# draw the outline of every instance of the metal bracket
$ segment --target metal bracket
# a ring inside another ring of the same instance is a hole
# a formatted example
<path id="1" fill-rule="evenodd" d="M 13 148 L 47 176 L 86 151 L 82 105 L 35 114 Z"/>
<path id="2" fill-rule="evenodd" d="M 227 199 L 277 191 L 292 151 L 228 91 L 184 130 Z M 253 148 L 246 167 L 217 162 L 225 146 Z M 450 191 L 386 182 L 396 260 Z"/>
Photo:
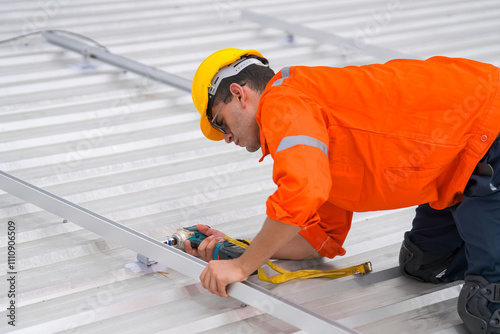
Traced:
<path id="1" fill-rule="evenodd" d="M 96 70 L 98 66 L 92 64 L 90 61 L 91 56 L 89 51 L 86 47 L 83 51 L 83 60 L 82 62 L 77 64 L 71 65 L 72 68 L 80 72 L 92 72 Z"/>
<path id="2" fill-rule="evenodd" d="M 157 261 L 151 260 L 147 257 L 138 253 L 137 256 L 137 260 L 142 263 L 149 267 L 150 266 L 157 263 Z"/>

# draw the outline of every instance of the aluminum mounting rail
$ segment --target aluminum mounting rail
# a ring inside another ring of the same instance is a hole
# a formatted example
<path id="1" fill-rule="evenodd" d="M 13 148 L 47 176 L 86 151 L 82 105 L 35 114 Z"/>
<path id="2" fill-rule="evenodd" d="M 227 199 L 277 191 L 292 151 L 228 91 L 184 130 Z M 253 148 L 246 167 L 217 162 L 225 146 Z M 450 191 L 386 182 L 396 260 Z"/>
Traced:
<path id="1" fill-rule="evenodd" d="M 72 38 L 67 37 L 50 30 L 42 31 L 42 34 L 47 41 L 51 43 L 78 53 L 86 57 L 90 57 L 140 75 L 144 76 L 148 78 L 174 87 L 189 92 L 191 91 L 191 81 L 187 79 L 138 62 L 122 56 L 111 53 L 105 49 L 87 44 Z"/>
<path id="2" fill-rule="evenodd" d="M 153 259 L 185 275 L 197 280 L 206 265 L 204 261 L 165 244 L 150 237 L 100 215 L 8 174 L 0 170 L 0 189 L 30 203 L 81 226 L 105 238 L 113 241 L 138 253 Z M 276 295 L 250 282 L 232 283 L 227 289 L 230 296 L 288 323 L 308 333 L 330 333 L 334 334 L 351 333 L 359 333 L 347 327 L 321 316 Z"/>
<path id="3" fill-rule="evenodd" d="M 241 15 L 241 19 L 251 21 L 259 24 L 265 27 L 270 27 L 285 31 L 290 34 L 306 37 L 325 44 L 331 44 L 341 48 L 345 55 L 360 54 L 364 54 L 372 56 L 383 61 L 388 61 L 392 59 L 402 58 L 407 59 L 423 59 L 418 57 L 387 48 L 363 43 L 354 39 L 344 37 L 331 33 L 317 29 L 310 28 L 303 25 L 286 21 L 275 17 L 262 14 L 247 10 L 242 10 Z"/>

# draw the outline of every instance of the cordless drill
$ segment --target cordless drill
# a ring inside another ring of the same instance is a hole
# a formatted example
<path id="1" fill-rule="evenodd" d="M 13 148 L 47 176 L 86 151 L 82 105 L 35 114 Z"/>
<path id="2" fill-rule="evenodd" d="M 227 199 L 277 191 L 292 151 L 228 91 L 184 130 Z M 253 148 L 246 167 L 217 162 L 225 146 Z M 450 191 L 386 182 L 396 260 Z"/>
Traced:
<path id="1" fill-rule="evenodd" d="M 185 251 L 185 247 L 184 245 L 187 240 L 189 240 L 192 248 L 196 249 L 207 236 L 197 230 L 196 226 L 189 226 L 191 227 L 180 228 L 171 236 L 166 238 L 163 242 L 168 245 L 173 246 L 181 250 Z M 233 244 L 228 241 L 223 241 L 216 244 L 214 252 L 214 260 L 219 260 L 232 259 L 237 258 L 242 255 L 245 249 L 239 246 Z M 243 240 L 239 240 L 245 243 L 247 243 Z"/>

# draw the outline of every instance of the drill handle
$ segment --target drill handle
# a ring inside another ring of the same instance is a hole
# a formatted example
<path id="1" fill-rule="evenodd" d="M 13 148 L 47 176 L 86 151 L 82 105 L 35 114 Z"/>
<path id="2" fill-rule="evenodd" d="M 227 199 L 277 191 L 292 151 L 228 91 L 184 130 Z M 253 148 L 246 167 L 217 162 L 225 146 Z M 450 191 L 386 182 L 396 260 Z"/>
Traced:
<path id="1" fill-rule="evenodd" d="M 190 240 L 192 239 L 187 239 L 190 241 L 191 245 L 191 246 L 193 249 L 197 249 L 201 243 L 202 240 L 196 239 Z"/>

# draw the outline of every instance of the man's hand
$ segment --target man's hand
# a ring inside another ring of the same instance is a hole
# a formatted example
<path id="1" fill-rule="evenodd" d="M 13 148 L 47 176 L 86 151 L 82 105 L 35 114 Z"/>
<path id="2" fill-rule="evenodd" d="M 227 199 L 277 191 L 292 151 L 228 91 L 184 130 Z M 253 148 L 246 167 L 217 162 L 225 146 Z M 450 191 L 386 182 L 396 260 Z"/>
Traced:
<path id="1" fill-rule="evenodd" d="M 234 282 L 240 282 L 246 280 L 250 274 L 245 274 L 240 264 L 242 262 L 237 259 L 231 260 L 211 260 L 200 276 L 200 280 L 203 287 L 212 293 L 221 297 L 228 297 L 226 289 L 227 285 Z"/>
<path id="2" fill-rule="evenodd" d="M 225 234 L 217 230 L 209 228 L 208 226 L 200 224 L 195 225 L 199 231 L 204 234 L 208 237 L 202 241 L 197 249 L 192 248 L 190 241 L 186 241 L 185 245 L 185 249 L 188 254 L 198 257 L 207 262 L 213 259 L 216 243 L 224 241 Z"/>
<path id="3" fill-rule="evenodd" d="M 246 280 L 250 274 L 263 265 L 276 251 L 282 247 L 299 233 L 300 227 L 283 223 L 267 218 L 260 232 L 242 255 L 238 258 L 231 260 L 211 260 L 200 276 L 200 280 L 204 288 L 217 295 L 223 297 L 227 297 L 226 286 L 234 282 L 240 282 Z"/>

